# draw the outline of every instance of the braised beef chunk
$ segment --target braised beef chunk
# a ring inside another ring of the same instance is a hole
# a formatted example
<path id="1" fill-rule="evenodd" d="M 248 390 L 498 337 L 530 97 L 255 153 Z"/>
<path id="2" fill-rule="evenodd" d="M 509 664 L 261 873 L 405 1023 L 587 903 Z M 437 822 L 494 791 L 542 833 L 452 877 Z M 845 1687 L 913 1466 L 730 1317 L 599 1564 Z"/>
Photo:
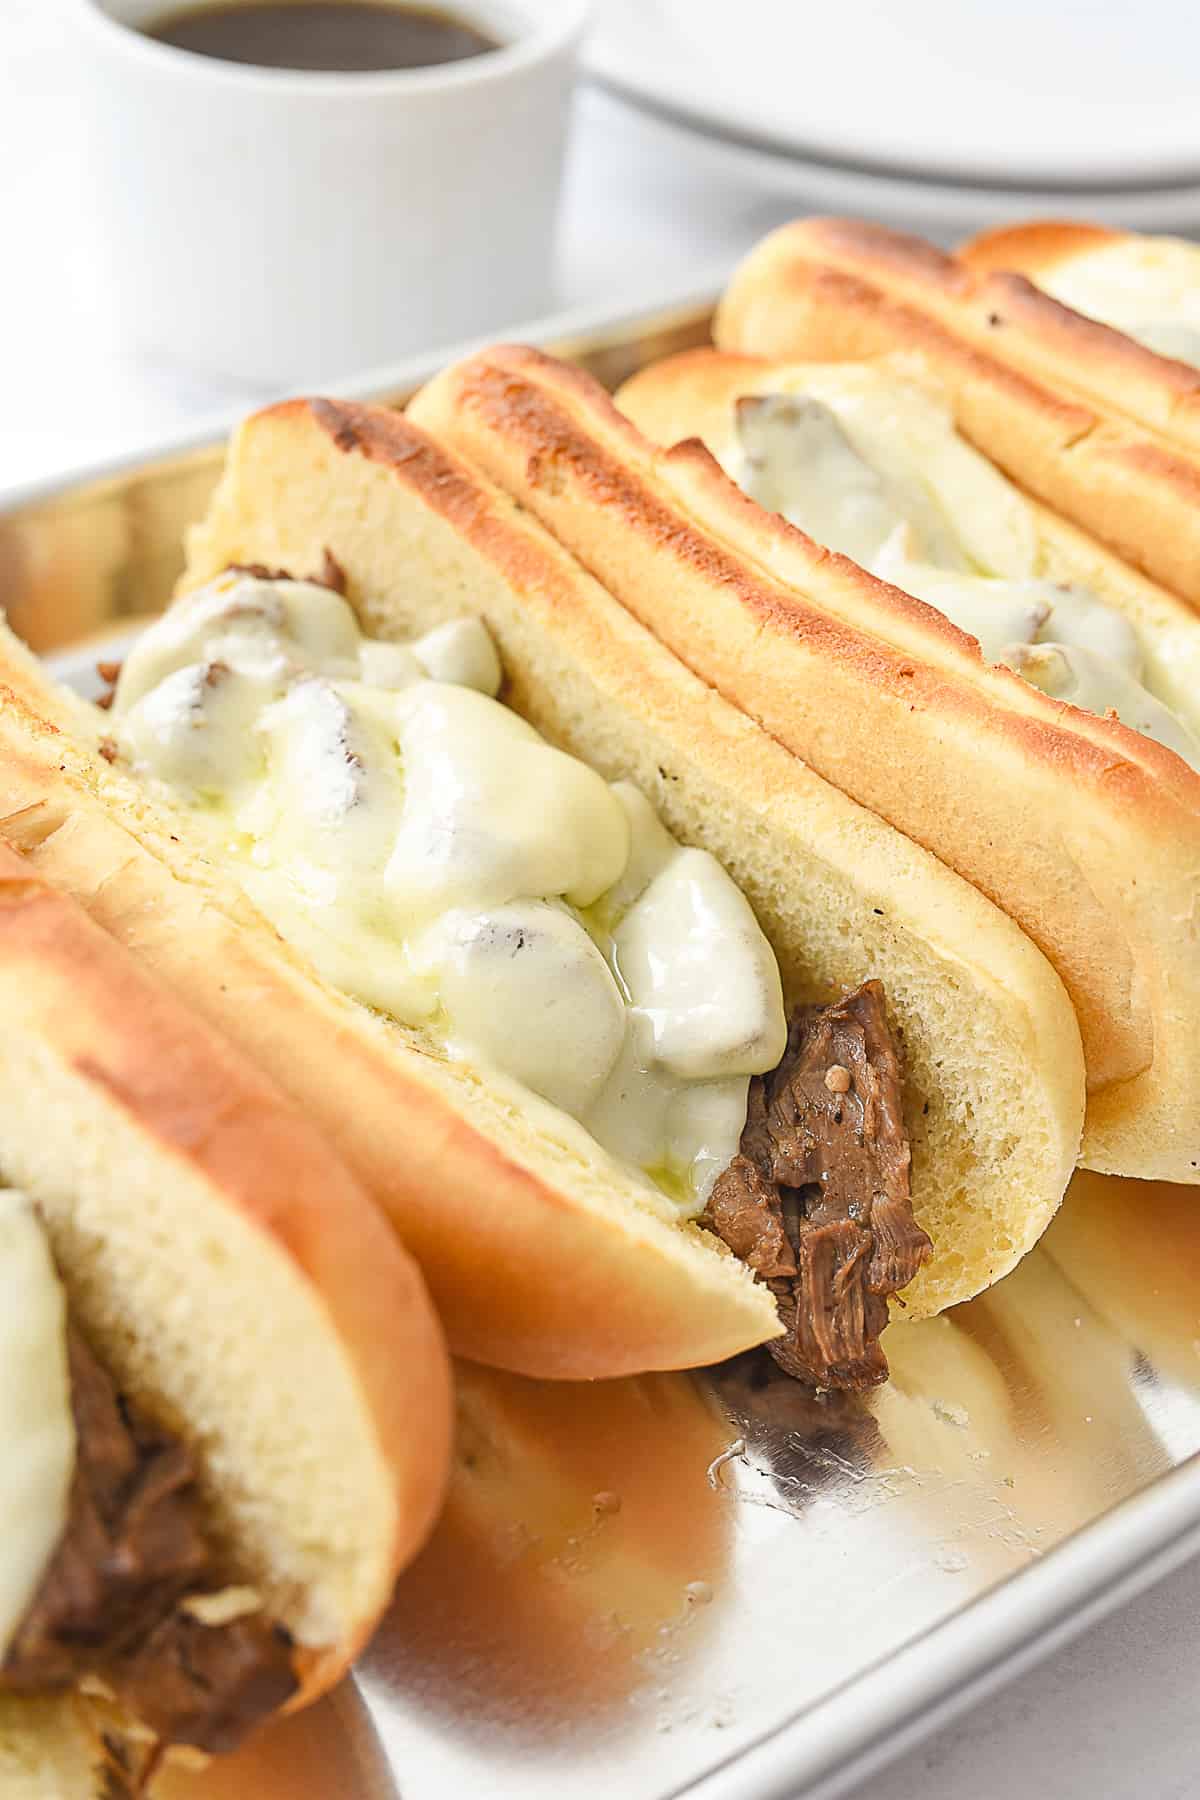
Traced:
<path id="1" fill-rule="evenodd" d="M 779 1188 L 761 1174 L 755 1163 L 744 1152 L 735 1157 L 714 1186 L 705 1222 L 760 1279 L 769 1281 L 796 1275 L 795 1256 L 784 1228 Z"/>
<path id="2" fill-rule="evenodd" d="M 121 1410 L 113 1384 L 78 1332 L 70 1331 L 68 1349 L 77 1449 L 67 1528 L 3 1667 L 4 1685 L 34 1689 L 72 1684 L 79 1669 L 81 1652 L 90 1652 L 86 1665 L 94 1668 L 99 1657 L 118 1656 L 127 1644 L 143 1636 L 204 1573 L 210 1558 L 197 1519 L 193 1471 L 183 1446 L 142 1433 L 140 1440 Z"/>
<path id="3" fill-rule="evenodd" d="M 903 1122 L 898 1060 L 887 1022 L 881 984 L 872 980 L 833 1005 L 801 1007 L 792 1018 L 786 1052 L 776 1071 L 753 1080 L 739 1154 L 715 1184 L 704 1222 L 774 1291 L 787 1335 L 768 1347 L 786 1372 L 825 1388 L 865 1388 L 887 1379 L 887 1365 L 877 1339 L 888 1321 L 888 1296 L 906 1286 L 932 1251 L 930 1240 L 914 1221 L 909 1194 L 909 1146 Z"/>
<path id="4" fill-rule="evenodd" d="M 29 1692 L 71 1687 L 88 1672 L 107 1682 L 127 1710 L 166 1739 L 212 1751 L 228 1748 L 295 1689 L 289 1639 L 259 1615 L 205 1628 L 178 1605 L 184 1596 L 220 1587 L 212 1552 L 202 1532 L 194 1468 L 184 1446 L 123 1405 L 110 1378 L 79 1333 L 72 1328 L 67 1341 L 77 1447 L 67 1524 L 41 1585 L 0 1670 L 0 1687 Z"/>
<path id="5" fill-rule="evenodd" d="M 178 1606 L 159 1624 L 123 1668 L 121 1693 L 139 1721 L 168 1742 L 200 1745 L 213 1755 L 235 1749 L 253 1724 L 284 1705 L 296 1688 L 290 1636 L 258 1611 L 218 1626 L 206 1625 Z"/>

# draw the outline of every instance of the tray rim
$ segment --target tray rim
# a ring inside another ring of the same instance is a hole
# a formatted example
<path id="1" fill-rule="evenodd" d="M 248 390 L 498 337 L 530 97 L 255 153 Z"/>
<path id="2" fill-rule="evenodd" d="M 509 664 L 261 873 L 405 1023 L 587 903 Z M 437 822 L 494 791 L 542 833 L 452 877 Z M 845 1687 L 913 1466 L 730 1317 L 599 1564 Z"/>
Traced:
<path id="1" fill-rule="evenodd" d="M 895 1650 L 869 1663 L 822 1697 L 732 1754 L 701 1777 L 662 1796 L 666 1800 L 831 1800 L 887 1765 L 995 1690 L 1074 1639 L 1195 1555 L 1200 1555 L 1200 1456 L 1199 1451 L 1081 1527 L 1026 1568 L 1017 1571 Z M 87 500 L 99 489 L 146 477 L 219 447 L 248 409 L 243 405 L 196 418 L 179 431 L 35 481 L 0 486 L 0 518 L 41 507 Z M 698 319 L 713 309 L 727 272 L 723 267 L 635 306 L 592 305 L 556 312 L 504 332 L 505 341 L 521 341 L 563 355 L 613 346 Z M 399 403 L 447 363 L 497 340 L 486 335 L 316 386 L 341 398 Z M 251 402 L 254 409 L 302 389 L 293 387 Z M 50 653 L 51 661 L 72 652 L 69 643 Z"/>
<path id="2" fill-rule="evenodd" d="M 1200 1552 L 1200 1455 L 1199 1451 L 1067 1537 L 1030 1566 L 1013 1573 L 948 1617 L 869 1665 L 798 1714 L 735 1753 L 700 1779 L 665 1796 L 663 1800 L 801 1800 L 831 1800 L 892 1762 L 972 1706 L 1077 1637 Z"/>
<path id="3" fill-rule="evenodd" d="M 573 351 L 614 345 L 712 313 L 730 274 L 729 265 L 724 263 L 697 271 L 685 284 L 666 284 L 638 302 L 624 307 L 611 302 L 560 309 L 504 329 L 501 335 L 486 333 L 333 379 L 269 388 L 235 406 L 226 405 L 195 417 L 172 432 L 151 435 L 110 456 L 88 459 L 50 475 L 0 484 L 0 519 L 27 510 L 88 497 L 98 488 L 152 475 L 157 468 L 214 450 L 228 440 L 237 424 L 249 413 L 302 393 L 320 393 L 346 400 L 399 404 L 447 365 L 497 342 L 529 344 L 569 359 Z"/>

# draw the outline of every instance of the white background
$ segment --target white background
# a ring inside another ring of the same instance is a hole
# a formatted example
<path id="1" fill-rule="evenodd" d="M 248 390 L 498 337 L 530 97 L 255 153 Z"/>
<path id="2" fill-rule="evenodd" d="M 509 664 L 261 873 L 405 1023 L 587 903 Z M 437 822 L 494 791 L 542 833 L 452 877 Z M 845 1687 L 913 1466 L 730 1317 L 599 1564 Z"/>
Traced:
<path id="1" fill-rule="evenodd" d="M 217 409 L 245 407 L 265 395 L 124 345 L 97 275 L 86 202 L 85 149 L 78 141 L 70 35 L 59 0 L 0 0 L 0 489 L 139 447 Z M 1189 1800 L 1200 1795 L 1200 1563 L 1192 1565 L 869 1783 L 874 1800 Z M 788 212 L 786 205 L 709 151 L 593 93 L 581 96 L 569 169 L 557 301 L 565 306 L 608 301 L 621 310 L 716 277 L 751 241 Z"/>

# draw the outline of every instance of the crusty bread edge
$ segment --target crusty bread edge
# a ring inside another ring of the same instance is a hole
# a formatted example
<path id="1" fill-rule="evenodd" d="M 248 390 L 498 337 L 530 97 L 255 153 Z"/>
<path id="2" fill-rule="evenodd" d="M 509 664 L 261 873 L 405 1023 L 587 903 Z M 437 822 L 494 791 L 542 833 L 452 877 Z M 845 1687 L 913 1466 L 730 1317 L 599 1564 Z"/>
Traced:
<path id="1" fill-rule="evenodd" d="M 437 1070 L 365 1009 L 329 988 L 216 870 L 210 893 L 184 824 L 176 835 L 162 819 L 148 837 L 121 797 L 122 780 L 81 744 L 89 710 L 46 677 L 38 662 L 9 634 L 0 634 L 0 681 L 9 685 L 8 705 L 0 688 L 0 816 L 0 835 L 30 849 L 52 882 L 64 887 L 304 1105 L 395 1222 L 426 1274 L 453 1347 L 461 1355 L 545 1377 L 586 1379 L 717 1361 L 777 1333 L 773 1302 L 742 1266 L 692 1230 L 681 1233 L 650 1213 L 632 1213 L 625 1231 L 615 1233 L 469 1123 L 469 1099 L 454 1106 L 422 1074 Z M 404 470 L 453 514 L 475 503 L 470 482 L 447 482 L 444 459 L 427 455 Z M 463 1224 L 448 1233 L 440 1193 L 451 1180 Z M 238 996 L 257 991 L 262 1004 L 247 1008 Z M 497 1288 L 496 1269 L 510 1273 Z"/>
<path id="2" fill-rule="evenodd" d="M 338 449 L 354 448 L 377 465 L 380 477 L 400 478 L 429 504 L 418 447 L 433 444 L 441 471 L 433 499 L 464 540 L 483 557 L 487 576 L 502 575 L 507 609 L 529 616 L 543 641 L 568 646 L 568 659 L 595 683 L 601 707 L 610 709 L 616 694 L 633 728 L 673 721 L 659 748 L 668 763 L 690 766 L 689 782 L 727 808 L 737 799 L 746 836 L 776 827 L 812 832 L 811 819 L 823 820 L 817 856 L 848 827 L 877 838 L 874 884 L 888 906 L 888 881 L 877 871 L 897 869 L 894 917 L 957 972 L 969 968 L 981 995 L 1005 1015 L 1003 1028 L 1011 1033 L 1018 994 L 1022 1020 L 1038 1019 L 1037 1092 L 1044 1103 L 1053 1092 L 1062 1146 L 1071 1160 L 1077 1150 L 1082 1083 L 1078 1031 L 1060 984 L 1027 940 L 967 886 L 790 757 L 741 713 L 718 700 L 591 575 L 575 555 L 498 487 L 448 452 L 443 434 L 418 432 L 410 420 L 375 409 L 315 400 L 310 410 Z M 398 524 L 390 534 L 396 557 L 390 567 L 396 607 L 389 607 L 365 577 L 349 584 L 372 624 L 388 635 L 419 628 L 406 596 L 422 588 L 425 539 L 401 565 Z M 523 653 L 507 637 L 502 617 L 483 607 L 529 715 L 578 755 L 592 754 L 562 716 L 544 717 L 545 700 L 523 686 Z M 1052 1182 L 1041 1159 L 1019 1235 L 1022 1248 L 1031 1243 L 1060 1194 L 1066 1164 L 1057 1164 Z M 936 1256 L 904 1298 L 919 1316 L 931 1307 L 938 1261 Z M 954 1176 L 924 1165 L 924 1199 L 949 1192 Z M 674 784 L 658 770 L 659 786 L 642 784 L 671 813 Z M 998 1232 L 992 1242 L 990 1279 L 996 1279 L 1008 1253 Z M 469 476 L 465 502 L 451 501 L 450 468 Z M 210 550 L 191 574 L 211 573 L 231 547 L 227 541 L 215 559 Z M 315 557 L 318 540 L 302 526 L 300 540 Z M 273 466 L 270 439 L 261 449 L 267 475 Z M 280 408 L 260 417 L 284 423 L 290 409 Z M 994 960 L 977 956 L 980 941 L 988 941 Z M 445 560 L 430 541 L 429 552 L 440 566 Z M 472 587 L 472 607 L 486 588 Z M 629 773 L 622 763 L 604 773 Z M 262 547 L 284 547 L 268 537 Z M 989 1201 L 987 1180 L 977 1181 Z"/>
<path id="3" fill-rule="evenodd" d="M 697 446 L 655 452 L 582 372 L 522 347 L 497 346 L 436 377 L 415 404 L 422 422 L 445 431 L 455 444 L 570 542 L 583 559 L 614 586 L 613 570 L 583 543 L 588 532 L 602 530 L 599 500 L 661 558 L 662 577 L 651 584 L 647 559 L 637 581 L 631 572 L 619 596 L 702 675 L 787 742 L 786 722 L 764 710 L 754 654 L 777 633 L 845 660 L 865 687 L 911 697 L 922 681 L 931 687 L 924 703 L 945 710 L 952 692 L 941 671 L 934 673 L 856 633 L 765 573 L 750 540 L 757 531 L 828 580 L 853 582 L 869 594 L 881 586 L 846 559 L 834 557 L 746 500 Z M 1009 672 L 980 665 L 977 646 L 922 603 L 897 595 L 897 601 L 973 660 L 980 682 L 1009 696 L 1014 719 L 1003 723 L 1010 757 L 1035 755 L 1038 737 L 1046 739 L 1045 772 L 1057 781 L 1060 762 L 1074 763 L 1114 822 L 1134 812 L 1142 832 L 1155 822 L 1154 842 L 1163 857 L 1172 851 L 1171 836 L 1156 825 L 1180 823 L 1180 802 L 1166 782 L 1153 778 L 1114 746 L 1125 741 L 1138 760 L 1160 758 L 1193 797 L 1178 859 L 1185 860 L 1188 818 L 1195 839 L 1194 776 L 1175 758 L 1122 729 L 1083 717 L 1077 738 L 1057 728 L 1065 707 L 1036 693 Z M 1172 1120 L 1177 1147 L 1168 1155 L 1175 1179 L 1198 1179 L 1188 1157 L 1179 1153 L 1175 1082 L 1194 1098 L 1196 1068 L 1173 1069 L 1168 1090 L 1157 1096 L 1135 1051 L 1132 1065 L 1113 1088 L 1086 1155 L 1128 1173 L 1154 1161 L 1158 1124 Z M 685 591 L 695 612 L 703 611 L 706 589 L 721 606 L 744 609 L 746 640 L 698 645 L 671 631 L 674 607 Z M 987 696 L 961 681 L 952 691 L 967 737 L 974 729 L 996 735 L 998 712 Z M 708 486 L 707 503 L 689 515 L 666 472 L 681 456 L 697 465 L 699 482 Z M 1170 974 L 1157 997 L 1168 1033 L 1158 1076 L 1185 1054 L 1171 1011 L 1176 974 Z M 1161 967 L 1163 947 L 1156 932 L 1148 953 Z M 777 669 L 765 678 L 781 692 L 788 680 Z M 1093 722 L 1111 747 L 1087 741 Z"/>
<path id="4" fill-rule="evenodd" d="M 721 348 L 773 357 L 817 356 L 862 357 L 898 348 L 921 350 L 950 387 L 961 431 L 1038 499 L 1087 528 L 1129 562 L 1200 607 L 1200 462 L 1192 450 L 1153 425 L 1138 423 L 1090 397 L 1080 373 L 1090 355 L 1101 364 L 1116 356 L 1126 383 L 1132 366 L 1178 367 L 1053 301 L 1021 276 L 979 275 L 919 239 L 851 220 L 807 219 L 782 227 L 761 242 L 736 271 L 718 309 L 713 333 Z M 1047 347 L 1052 338 L 1060 348 L 1051 363 Z"/>
<path id="5" fill-rule="evenodd" d="M 985 662 L 976 640 L 937 609 L 842 558 L 837 587 L 861 601 L 865 622 L 873 620 L 895 648 L 930 656 L 949 674 L 981 687 L 1011 727 L 1016 717 L 1053 727 L 1049 736 L 1023 732 L 1025 746 L 1051 759 L 1056 768 L 1070 767 L 1079 780 L 1094 780 L 1098 770 L 1108 772 L 1114 758 L 1136 765 L 1154 785 L 1142 784 L 1141 802 L 1148 805 L 1163 786 L 1200 818 L 1200 776 L 1171 751 L 1115 720 L 1052 700 Z M 784 392 L 795 364 L 707 347 L 688 351 L 648 367 L 625 383 L 614 397 L 616 406 L 641 432 L 666 450 L 663 467 L 702 466 L 703 461 L 683 439 L 698 437 L 719 461 L 733 439 L 733 400 L 741 392 L 763 392 L 773 387 L 772 372 L 778 370 Z M 1123 608 L 1128 603 L 1141 613 L 1154 608 L 1166 618 L 1169 627 L 1189 630 L 1200 644 L 1200 617 L 1174 594 L 1149 581 L 1076 526 L 1025 495 L 1039 536 L 1048 542 L 1073 542 L 1076 554 L 1095 562 L 1106 578 L 1102 596 Z M 788 544 L 796 561 L 808 539 L 785 521 L 774 521 L 762 531 Z M 817 553 L 812 569 L 834 567 L 832 558 Z M 750 519 L 749 507 L 729 495 L 728 504 Z M 1064 750 L 1060 738 L 1076 741 Z"/>
<path id="6" fill-rule="evenodd" d="M 1095 403 L 1177 441 L 1189 454 L 1200 454 L 1200 371 L 1188 363 L 1156 351 L 1114 327 L 1081 312 L 1037 288 L 1040 276 L 1102 245 L 1138 244 L 1138 235 L 1070 221 L 1031 221 L 983 233 L 957 248 L 956 261 L 986 282 L 990 277 L 1018 277 L 996 287 L 1016 311 L 1031 367 L 1038 363 L 1047 377 L 1071 384 Z M 1032 300 L 1023 282 L 1032 283 L 1038 294 Z"/>
<path id="7" fill-rule="evenodd" d="M 399 1573 L 424 1542 L 439 1511 L 448 1473 L 452 1418 L 450 1373 L 443 1338 L 419 1272 L 370 1201 L 317 1131 L 242 1054 L 171 996 L 74 903 L 44 881 L 26 859 L 0 842 L 0 996 L 14 983 L 42 1041 L 97 1098 L 170 1186 L 176 1166 L 184 1163 L 214 1198 L 254 1226 L 281 1251 L 316 1297 L 350 1364 L 377 1441 L 377 1457 L 395 1491 L 392 1541 L 372 1604 L 341 1643 L 302 1655 L 303 1683 L 291 1706 L 306 1704 L 335 1683 L 371 1635 Z M 31 1134 L 45 1128 L 30 1115 Z"/>
<path id="8" fill-rule="evenodd" d="M 1035 279 L 1039 269 L 1053 266 L 1088 250 L 1120 241 L 1130 234 L 1086 222 L 1048 218 L 1037 218 L 985 229 L 957 246 L 954 253 L 958 260 L 981 273 L 1014 272 L 1026 274 Z"/>
<path id="9" fill-rule="evenodd" d="M 1083 1085 L 1078 1030 L 1061 985 L 1025 938 L 978 895 L 901 837 L 799 764 L 740 712 L 719 699 L 631 616 L 531 514 L 396 413 L 314 400 L 275 407 L 247 425 L 241 454 L 257 459 L 241 513 L 193 541 L 187 580 L 199 580 L 248 555 L 288 567 L 308 567 L 327 549 L 321 503 L 328 496 L 329 524 L 346 523 L 331 545 L 347 571 L 349 597 L 372 630 L 404 637 L 463 607 L 481 613 L 498 639 L 514 703 L 554 739 L 611 777 L 631 775 L 688 841 L 706 844 L 746 881 L 749 895 L 794 916 L 803 908 L 803 858 L 812 855 L 817 882 L 831 875 L 851 912 L 858 894 L 863 930 L 876 952 L 847 966 L 834 949 L 838 984 L 887 970 L 888 945 L 896 928 L 921 945 L 916 960 L 937 958 L 949 983 L 973 982 L 981 1008 L 1032 1075 L 1028 1111 L 989 1108 L 987 1094 L 938 1076 L 939 1048 L 910 1013 L 924 1078 L 937 1084 L 936 1103 L 926 1112 L 932 1089 L 907 1092 L 922 1207 L 948 1254 L 923 1270 L 904 1302 L 923 1313 L 997 1277 L 1041 1229 L 1056 1205 L 1077 1150 Z M 775 827 L 797 861 L 795 903 L 779 889 L 760 889 L 761 851 Z M 965 1148 L 932 1163 L 921 1152 L 925 1117 L 939 1122 L 974 1117 Z M 841 985 L 813 991 L 809 940 L 778 917 L 785 967 L 806 972 L 803 998 L 826 997 Z M 1026 1116 L 1030 1135 L 1020 1207 L 1014 1205 L 1009 1145 L 1021 1141 Z M 705 796 L 717 815 L 741 826 L 710 834 L 704 822 Z M 1000 1167 L 979 1163 L 983 1143 L 996 1146 Z M 849 922 L 820 936 L 854 938 L 858 927 Z M 357 449 L 366 466 L 356 472 L 343 453 Z M 626 726 L 637 772 L 619 746 Z M 996 1230 L 979 1228 L 994 1208 Z M 974 1197 L 965 1211 L 959 1183 Z"/>
<path id="10" fill-rule="evenodd" d="M 1031 758 L 1049 784 L 1077 782 L 1087 788 L 1101 808 L 1125 820 L 1122 830 L 1133 833 L 1127 851 L 1130 867 L 1143 870 L 1165 864 L 1160 916 L 1154 931 L 1163 957 L 1177 960 L 1185 976 L 1189 968 L 1188 903 L 1200 864 L 1200 778 L 1177 758 L 1120 727 L 1039 698 L 1034 708 L 1057 722 L 1051 732 L 1033 732 L 1019 716 L 1007 720 L 1022 756 Z M 749 381 L 762 380 L 763 359 L 709 349 L 691 351 L 642 372 L 616 395 L 620 404 L 629 396 L 635 421 L 715 429 L 729 396 L 719 389 L 739 369 Z M 1118 1082 L 1091 1093 L 1084 1159 L 1102 1169 L 1130 1171 L 1126 1113 L 1138 1111 L 1137 1089 Z M 766 543 L 766 562 L 780 572 L 768 546 L 797 563 L 802 535 L 764 516 L 755 522 L 753 504 L 713 492 L 721 484 L 687 445 L 679 445 L 667 460 L 693 464 L 694 481 L 709 492 L 709 524 L 738 510 L 747 524 L 737 546 L 751 554 L 753 534 Z M 881 619 L 896 642 L 896 627 L 907 630 L 906 642 L 920 651 L 922 629 L 927 632 L 925 649 L 952 671 L 965 637 L 917 601 L 875 583 Z M 1065 522 L 1033 503 L 1042 529 L 1056 531 L 1064 541 L 1076 533 L 1112 577 L 1111 591 L 1145 581 Z M 1200 1000 L 1192 980 L 1190 1001 L 1176 993 L 1172 1005 L 1185 1013 L 1168 1028 L 1184 1049 Z M 1120 794 L 1113 785 L 1114 757 L 1137 762 L 1142 772 Z M 1002 710 L 988 723 L 984 737 L 1005 721 L 1003 709 L 1016 695 L 1008 681 L 994 695 Z M 676 381 L 691 389 L 697 403 L 690 414 L 670 391 Z M 1180 605 L 1171 594 L 1156 590 L 1167 613 Z M 979 661 L 973 640 L 967 640 L 969 661 Z M 1108 746 L 1108 754 L 1097 763 L 1093 750 Z M 1175 1178 L 1194 1179 L 1189 1170 L 1175 1169 Z M 1186 1089 L 1179 1099 L 1182 1112 L 1189 1108 Z M 856 592 L 866 594 L 866 583 L 858 582 Z"/>

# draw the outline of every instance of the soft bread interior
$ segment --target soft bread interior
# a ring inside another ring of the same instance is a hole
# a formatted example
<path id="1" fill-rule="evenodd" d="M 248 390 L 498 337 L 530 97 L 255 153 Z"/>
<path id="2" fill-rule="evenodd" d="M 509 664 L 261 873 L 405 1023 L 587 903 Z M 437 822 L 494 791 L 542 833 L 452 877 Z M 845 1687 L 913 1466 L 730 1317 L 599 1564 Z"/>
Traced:
<path id="1" fill-rule="evenodd" d="M 193 846 L 186 815 L 155 799 L 86 746 L 82 733 L 103 731 L 103 718 L 53 684 L 10 633 L 0 639 L 9 699 L 0 706 L 0 833 L 26 851 L 46 878 L 81 900 L 93 916 L 254 1057 L 320 1124 L 382 1203 L 423 1268 L 453 1346 L 462 1354 L 536 1375 L 586 1378 L 717 1361 L 779 1332 L 773 1300 L 712 1237 L 670 1223 L 653 1190 L 606 1155 L 572 1120 L 442 1054 L 434 1045 L 335 992 L 275 934 L 234 882 Z"/>
<path id="2" fill-rule="evenodd" d="M 0 1792 L 6 1800 L 105 1800 L 105 1785 L 96 1745 L 86 1729 L 82 1714 L 70 1698 L 0 1696 Z"/>
<path id="3" fill-rule="evenodd" d="M 72 1315 L 123 1392 L 184 1439 L 196 1456 L 210 1532 L 227 1582 L 252 1585 L 304 1649 L 326 1653 L 330 1673 L 364 1639 L 387 1601 L 396 1572 L 431 1526 L 446 1472 L 449 1437 L 449 1378 L 439 1334 L 418 1276 L 382 1220 L 317 1134 L 250 1065 L 160 988 L 92 922 L 5 848 L 0 862 L 0 1173 L 37 1202 L 68 1290 Z"/>
<path id="4" fill-rule="evenodd" d="M 882 976 L 904 1050 L 917 1214 L 936 1241 L 935 1259 L 903 1296 L 913 1314 L 933 1312 L 998 1278 L 1038 1236 L 1057 1204 L 1077 1151 L 1082 1085 L 1078 1030 L 1060 984 L 1041 956 L 1008 920 L 928 855 L 834 790 L 690 673 L 551 538 L 487 483 L 432 447 L 407 422 L 372 409 L 299 401 L 258 415 L 242 427 L 208 521 L 191 536 L 186 583 L 194 586 L 235 560 L 310 570 L 329 548 L 348 574 L 350 597 L 373 632 L 402 637 L 462 612 L 482 613 L 502 650 L 510 702 L 550 737 L 611 777 L 635 779 L 679 838 L 712 850 L 748 894 L 776 950 L 791 997 L 826 998 L 869 974 Z"/>
<path id="5" fill-rule="evenodd" d="M 1200 1092 L 1200 1063 L 1194 1026 L 1200 999 L 1195 892 L 1200 843 L 1200 778 L 1172 753 L 1121 726 L 1051 701 L 1007 669 L 983 664 L 977 642 L 931 609 L 823 548 L 740 493 L 694 439 L 663 451 L 644 437 L 582 372 L 530 350 L 500 345 L 444 372 L 417 397 L 418 412 L 559 536 L 666 645 L 790 749 L 960 872 L 1019 922 L 1063 975 L 1080 1020 L 1091 1090 L 1082 1151 L 1090 1167 L 1183 1180 L 1200 1180 L 1194 1124 Z"/>

